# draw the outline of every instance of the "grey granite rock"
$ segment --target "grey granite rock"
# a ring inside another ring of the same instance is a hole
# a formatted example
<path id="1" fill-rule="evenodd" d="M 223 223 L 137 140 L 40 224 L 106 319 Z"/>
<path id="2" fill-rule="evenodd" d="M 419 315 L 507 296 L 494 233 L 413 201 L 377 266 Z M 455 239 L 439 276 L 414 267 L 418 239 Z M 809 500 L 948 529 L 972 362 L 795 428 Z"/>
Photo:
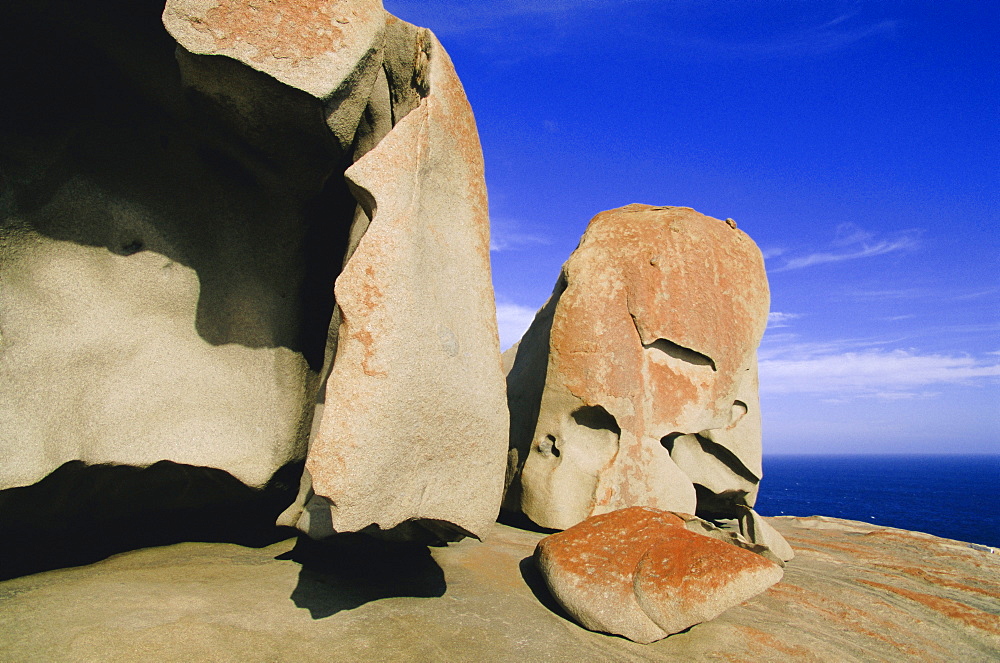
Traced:
<path id="1" fill-rule="evenodd" d="M 270 485 L 279 469 L 297 466 L 311 449 L 303 494 L 313 500 L 310 521 L 294 510 L 285 517 L 316 536 L 372 526 L 388 529 L 406 521 L 425 520 L 442 535 L 482 534 L 495 518 L 502 489 L 507 424 L 488 256 L 488 220 L 482 159 L 472 114 L 448 56 L 431 33 L 388 16 L 379 0 L 264 2 L 202 0 L 16 3 L 0 23 L 0 56 L 19 65 L 0 72 L 0 334 L 0 491 L 31 486 L 67 463 L 145 468 L 167 460 L 186 478 L 151 508 L 193 507 L 190 497 L 227 482 L 220 472 L 255 490 Z M 141 484 L 121 484 L 119 504 L 148 503 Z M 37 521 L 58 515 L 55 490 L 37 499 Z M 79 505 L 66 503 L 61 514 L 68 519 Z"/>

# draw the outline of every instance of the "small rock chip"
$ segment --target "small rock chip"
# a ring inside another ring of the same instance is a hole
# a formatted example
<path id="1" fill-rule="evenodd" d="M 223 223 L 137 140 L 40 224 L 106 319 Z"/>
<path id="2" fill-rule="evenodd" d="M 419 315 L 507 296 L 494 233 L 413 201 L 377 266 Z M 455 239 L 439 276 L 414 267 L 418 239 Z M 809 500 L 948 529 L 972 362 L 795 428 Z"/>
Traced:
<path id="1" fill-rule="evenodd" d="M 568 613 L 587 629 L 621 635 L 638 643 L 650 643 L 717 616 L 727 609 L 757 595 L 781 579 L 783 572 L 779 566 L 761 556 L 738 547 L 685 529 L 685 520 L 675 514 L 647 507 L 633 507 L 589 518 L 577 525 L 540 541 L 535 552 L 535 559 L 552 594 Z"/>

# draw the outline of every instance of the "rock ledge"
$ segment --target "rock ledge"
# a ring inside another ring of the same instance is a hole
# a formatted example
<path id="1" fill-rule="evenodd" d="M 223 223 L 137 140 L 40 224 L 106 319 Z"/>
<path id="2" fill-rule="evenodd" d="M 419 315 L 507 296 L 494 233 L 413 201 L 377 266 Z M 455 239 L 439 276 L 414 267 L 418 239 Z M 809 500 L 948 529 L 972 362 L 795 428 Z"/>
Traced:
<path id="1" fill-rule="evenodd" d="M 879 660 L 994 661 L 1000 651 L 1000 556 L 963 543 L 923 534 L 834 519 L 781 517 L 769 520 L 796 550 L 782 581 L 759 596 L 688 630 L 646 646 L 584 630 L 559 612 L 529 559 L 541 535 L 496 524 L 485 544 L 470 540 L 433 550 L 410 546 L 391 572 L 370 562 L 371 554 L 342 554 L 337 562 L 318 566 L 306 558 L 292 559 L 292 539 L 260 550 L 225 544 L 187 543 L 126 553 L 89 566 L 37 574 L 0 583 L 0 660 L 117 661 L 350 661 L 373 657 L 388 661 L 542 661 L 816 660 L 857 661 Z"/>

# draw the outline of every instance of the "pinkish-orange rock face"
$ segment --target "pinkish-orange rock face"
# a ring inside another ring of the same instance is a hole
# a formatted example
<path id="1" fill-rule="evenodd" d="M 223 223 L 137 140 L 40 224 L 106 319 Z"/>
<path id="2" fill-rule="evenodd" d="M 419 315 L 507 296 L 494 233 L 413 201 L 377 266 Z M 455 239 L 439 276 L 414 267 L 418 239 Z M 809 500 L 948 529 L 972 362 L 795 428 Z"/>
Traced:
<path id="1" fill-rule="evenodd" d="M 686 530 L 685 520 L 673 514 L 645 507 L 633 507 L 589 518 L 575 526 L 540 541 L 536 550 L 536 561 L 553 595 L 572 617 L 588 629 L 621 635 L 637 642 L 649 643 L 715 617 L 727 609 L 763 592 L 782 577 L 781 567 L 765 558 L 731 544 Z"/>
<path id="2" fill-rule="evenodd" d="M 326 98 L 357 74 L 359 65 L 379 64 L 386 17 L 381 0 L 300 0 L 296 2 L 275 2 L 271 0 L 168 0 L 163 16 L 166 27 L 188 52 L 206 55 L 223 55 L 240 61 L 287 84 L 321 98 Z"/>
<path id="3" fill-rule="evenodd" d="M 753 352 L 763 332 L 769 300 L 762 259 L 754 243 L 745 234 L 723 223 L 685 208 L 661 208 L 633 205 L 597 215 L 592 221 L 579 248 L 565 267 L 567 285 L 554 321 L 550 346 L 552 362 L 570 392 L 589 403 L 612 399 L 635 400 L 645 393 L 651 408 L 617 415 L 624 427 L 646 422 L 651 428 L 662 422 L 695 431 L 729 424 L 732 392 L 740 371 Z"/>
<path id="4" fill-rule="evenodd" d="M 760 476 L 760 436 L 755 353 L 766 324 L 769 296 L 762 256 L 751 238 L 728 223 L 685 208 L 632 205 L 596 215 L 565 266 L 554 294 L 520 343 L 507 381 L 512 420 L 507 508 L 519 508 L 533 520 L 547 527 L 566 528 L 589 516 L 631 506 L 644 505 L 690 513 L 700 510 L 735 519 L 739 507 L 752 506 Z"/>

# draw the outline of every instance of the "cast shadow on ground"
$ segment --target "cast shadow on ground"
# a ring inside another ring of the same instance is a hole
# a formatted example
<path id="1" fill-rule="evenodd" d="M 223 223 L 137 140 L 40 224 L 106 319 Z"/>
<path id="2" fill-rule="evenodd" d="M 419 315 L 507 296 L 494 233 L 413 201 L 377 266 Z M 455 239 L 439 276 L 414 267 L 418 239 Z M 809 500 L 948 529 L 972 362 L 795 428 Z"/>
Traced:
<path id="1" fill-rule="evenodd" d="M 302 535 L 292 551 L 280 555 L 278 559 L 292 560 L 301 564 L 297 585 L 290 597 L 297 607 L 309 610 L 313 619 L 324 619 L 344 610 L 351 610 L 369 602 L 387 598 L 404 597 L 431 598 L 443 596 L 446 589 L 444 572 L 432 557 L 429 548 L 421 543 L 384 541 L 359 533 L 342 533 L 317 542 Z"/>
<path id="2" fill-rule="evenodd" d="M 294 497 L 303 463 L 292 463 L 280 469 L 262 491 L 249 488 L 223 470 L 185 465 L 162 461 L 145 468 L 110 465 L 89 465 L 71 460 L 34 485 L 0 490 L 0 580 L 46 571 L 95 563 L 112 555 L 143 548 L 193 541 L 231 543 L 255 548 L 264 547 L 293 536 L 297 530 L 274 526 L 276 517 Z"/>
<path id="3" fill-rule="evenodd" d="M 556 600 L 549 590 L 542 575 L 535 562 L 533 556 L 528 556 L 521 560 L 519 568 L 524 581 L 538 601 L 546 608 L 558 616 L 570 622 L 576 623 Z"/>

